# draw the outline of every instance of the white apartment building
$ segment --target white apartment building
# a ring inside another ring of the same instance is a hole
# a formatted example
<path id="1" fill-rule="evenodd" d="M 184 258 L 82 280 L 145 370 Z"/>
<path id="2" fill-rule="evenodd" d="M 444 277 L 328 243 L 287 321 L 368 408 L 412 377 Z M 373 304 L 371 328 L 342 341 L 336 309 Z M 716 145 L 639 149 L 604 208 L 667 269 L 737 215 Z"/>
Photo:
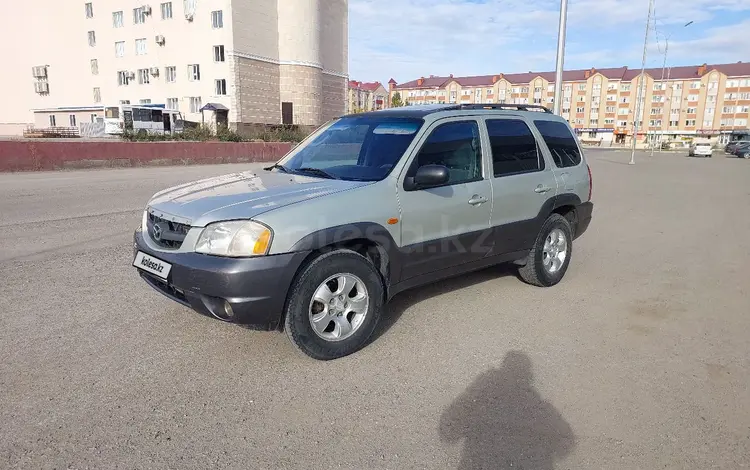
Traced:
<path id="1" fill-rule="evenodd" d="M 30 124 L 38 126 L 50 125 L 48 115 L 60 109 L 57 126 L 67 126 L 69 110 L 121 104 L 158 103 L 180 110 L 186 120 L 201 122 L 201 108 L 208 104 L 226 108 L 229 125 L 239 128 L 256 124 L 282 124 L 316 125 L 345 112 L 348 77 L 348 0 L 94 0 L 77 2 L 54 0 L 30 0 L 10 3 L 0 17 L 0 32 L 4 72 L 0 76 L 0 88 L 4 93 L 0 113 L 0 135 L 19 134 Z M 44 110 L 44 119 L 35 123 L 33 110 Z"/>

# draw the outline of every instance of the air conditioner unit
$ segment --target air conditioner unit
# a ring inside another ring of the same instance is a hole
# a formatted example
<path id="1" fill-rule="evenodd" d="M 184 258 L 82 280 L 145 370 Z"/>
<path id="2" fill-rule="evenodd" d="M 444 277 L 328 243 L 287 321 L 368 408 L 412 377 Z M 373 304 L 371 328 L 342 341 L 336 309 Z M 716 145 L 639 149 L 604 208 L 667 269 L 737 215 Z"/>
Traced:
<path id="1" fill-rule="evenodd" d="M 151 7 L 148 5 L 143 5 L 141 8 L 144 14 L 147 15 L 151 15 L 152 11 Z"/>
<path id="2" fill-rule="evenodd" d="M 35 83 L 34 84 L 35 88 L 35 92 L 41 94 L 45 93 L 49 93 L 49 84 L 46 82 L 37 82 Z"/>
<path id="3" fill-rule="evenodd" d="M 158 67 L 151 67 L 150 70 L 150 74 L 153 76 L 158 76 L 160 71 Z"/>
<path id="4" fill-rule="evenodd" d="M 165 37 L 162 35 L 157 35 L 155 38 L 156 43 L 162 45 L 165 43 Z"/>
<path id="5" fill-rule="evenodd" d="M 32 73 L 34 78 L 45 78 L 47 77 L 47 73 L 46 66 L 34 66 L 36 67 L 32 67 Z"/>

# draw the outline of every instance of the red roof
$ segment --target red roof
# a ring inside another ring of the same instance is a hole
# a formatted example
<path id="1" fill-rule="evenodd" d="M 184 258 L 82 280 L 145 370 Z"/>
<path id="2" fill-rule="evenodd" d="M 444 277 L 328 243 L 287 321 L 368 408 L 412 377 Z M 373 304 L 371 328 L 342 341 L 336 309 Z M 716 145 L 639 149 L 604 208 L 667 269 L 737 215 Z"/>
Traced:
<path id="1" fill-rule="evenodd" d="M 528 84 L 538 76 L 551 83 L 555 82 L 555 72 L 528 72 L 524 73 L 502 74 L 477 76 L 455 77 L 451 76 L 447 77 L 430 76 L 395 85 L 397 89 L 429 88 L 440 88 L 445 86 L 449 81 L 454 80 L 462 86 L 492 86 L 495 82 L 495 77 L 506 80 L 512 84 Z M 611 80 L 617 80 L 630 81 L 640 75 L 640 69 L 631 69 L 624 66 L 616 68 L 568 70 L 563 72 L 563 81 L 585 81 L 588 75 L 599 73 Z M 704 74 L 715 69 L 730 77 L 745 76 L 750 76 L 750 63 L 744 62 L 739 63 L 706 65 Z M 671 79 L 683 79 L 700 78 L 699 71 L 700 65 L 672 67 L 669 75 Z M 645 72 L 657 79 L 661 78 L 662 68 L 647 68 Z"/>
<path id="2" fill-rule="evenodd" d="M 368 91 L 374 91 L 383 85 L 379 82 L 361 82 L 350 80 L 349 83 L 349 88 L 357 88 Z"/>

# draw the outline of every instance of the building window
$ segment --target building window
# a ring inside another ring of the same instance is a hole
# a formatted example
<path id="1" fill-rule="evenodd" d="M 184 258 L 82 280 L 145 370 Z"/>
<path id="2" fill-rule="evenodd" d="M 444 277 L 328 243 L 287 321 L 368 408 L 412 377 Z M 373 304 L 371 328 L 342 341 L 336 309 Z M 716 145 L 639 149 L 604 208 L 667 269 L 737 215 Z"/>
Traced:
<path id="1" fill-rule="evenodd" d="M 539 171 L 544 168 L 544 161 L 540 158 L 535 139 L 529 128 L 523 121 L 512 119 L 506 120 L 487 120 L 486 124 L 490 140 L 493 164 L 493 177 L 499 177 Z"/>
<path id="2" fill-rule="evenodd" d="M 93 97 L 94 103 L 100 103 L 101 101 L 101 92 L 99 87 L 95 87 L 94 89 L 93 87 Z"/>
<path id="3" fill-rule="evenodd" d="M 590 125 L 593 126 L 598 126 L 598 119 L 591 119 L 590 121 Z"/>
<path id="4" fill-rule="evenodd" d="M 117 11 L 112 13 L 112 17 L 113 25 L 114 28 L 120 28 L 124 26 L 123 16 L 123 12 L 121 11 Z"/>
<path id="5" fill-rule="evenodd" d="M 93 31 L 89 31 L 88 34 L 88 43 L 90 47 L 95 47 L 96 45 L 96 39 L 95 32 Z"/>
<path id="6" fill-rule="evenodd" d="M 130 100 L 121 100 L 120 99 L 119 104 L 124 105 L 130 104 Z"/>
<path id="7" fill-rule="evenodd" d="M 583 113 L 585 112 L 585 108 L 583 107 L 577 107 L 576 110 L 577 113 Z"/>
<path id="8" fill-rule="evenodd" d="M 139 69 L 137 70 L 138 82 L 140 84 L 149 84 L 150 82 L 149 70 L 150 69 L 147 68 L 143 69 Z"/>
<path id="9" fill-rule="evenodd" d="M 650 114 L 655 115 L 657 115 L 662 114 L 663 110 L 663 108 L 658 108 L 651 108 L 650 113 Z"/>
<path id="10" fill-rule="evenodd" d="M 216 29 L 223 28 L 223 13 L 222 9 L 217 11 L 212 11 L 211 14 L 212 28 Z"/>
<path id="11" fill-rule="evenodd" d="M 147 53 L 147 39 L 145 38 L 135 39 L 135 51 L 136 55 L 146 55 Z"/>
<path id="12" fill-rule="evenodd" d="M 620 91 L 626 92 L 631 90 L 631 84 L 621 84 L 620 89 Z"/>
<path id="13" fill-rule="evenodd" d="M 91 123 L 96 123 L 98 116 L 97 114 L 91 114 L 90 117 Z"/>
<path id="14" fill-rule="evenodd" d="M 188 80 L 191 81 L 199 81 L 200 79 L 200 65 L 198 64 L 192 64 L 188 65 Z"/>
<path id="15" fill-rule="evenodd" d="M 693 107 L 690 107 L 686 109 L 687 114 L 695 114 L 697 112 L 697 108 Z"/>
<path id="16" fill-rule="evenodd" d="M 170 19 L 173 17 L 172 8 L 172 2 L 169 2 L 165 3 L 161 3 L 161 16 L 162 20 Z"/>
<path id="17" fill-rule="evenodd" d="M 151 99 L 140 99 L 139 102 L 139 104 L 151 104 Z"/>
<path id="18" fill-rule="evenodd" d="M 224 45 L 215 45 L 217 46 L 213 46 L 214 60 L 216 62 L 224 62 L 225 60 L 225 50 Z"/>
<path id="19" fill-rule="evenodd" d="M 587 84 L 578 84 L 577 88 L 579 92 L 580 91 L 585 91 L 587 86 L 585 85 Z"/>
<path id="20" fill-rule="evenodd" d="M 684 125 L 689 126 L 695 126 L 696 120 L 694 119 L 690 119 L 685 121 L 687 123 Z"/>
<path id="21" fill-rule="evenodd" d="M 227 95 L 226 79 L 218 79 L 216 80 L 215 81 L 215 94 L 218 95 Z"/>
<path id="22" fill-rule="evenodd" d="M 169 109 L 177 110 L 179 106 L 178 99 L 179 98 L 167 98 L 166 103 L 166 108 Z"/>
<path id="23" fill-rule="evenodd" d="M 534 98 L 533 100 L 534 104 L 541 104 L 542 101 L 541 98 Z"/>
<path id="24" fill-rule="evenodd" d="M 145 16 L 146 16 L 144 7 L 139 7 L 134 9 L 133 10 L 133 23 L 136 24 L 143 24 L 145 21 Z"/>
<path id="25" fill-rule="evenodd" d="M 699 89 L 700 87 L 700 82 L 691 82 L 690 85 L 690 89 Z"/>
<path id="26" fill-rule="evenodd" d="M 50 115 L 49 118 L 49 123 L 50 127 L 56 127 L 56 119 L 55 115 Z"/>
<path id="27" fill-rule="evenodd" d="M 168 83 L 172 83 L 176 82 L 176 74 L 177 76 L 176 67 L 174 66 L 167 66 L 169 67 L 165 67 L 165 81 Z"/>
<path id="28" fill-rule="evenodd" d="M 70 114 L 69 117 L 69 121 L 70 127 L 76 127 L 77 123 L 76 119 L 76 115 L 72 114 Z"/>
<path id="29" fill-rule="evenodd" d="M 127 71 L 119 71 L 117 72 L 118 76 L 118 86 L 125 86 L 129 84 L 130 80 L 130 73 Z"/>
<path id="30" fill-rule="evenodd" d="M 85 6 L 85 10 L 86 18 L 93 18 L 94 14 L 93 13 L 93 7 L 92 3 L 86 3 Z"/>
<path id="31" fill-rule="evenodd" d="M 191 97 L 189 98 L 190 108 L 190 113 L 196 113 L 200 112 L 202 105 L 201 97 Z"/>
<path id="32" fill-rule="evenodd" d="M 627 121 L 621 121 L 623 120 L 619 121 L 618 122 L 618 127 L 627 127 L 628 123 Z"/>
<path id="33" fill-rule="evenodd" d="M 98 60 L 96 59 L 91 59 L 90 62 L 90 67 L 92 75 L 98 75 L 99 71 L 98 66 Z"/>
<path id="34" fill-rule="evenodd" d="M 115 43 L 115 57 L 124 57 L 125 53 L 125 43 L 124 41 L 120 41 Z"/>

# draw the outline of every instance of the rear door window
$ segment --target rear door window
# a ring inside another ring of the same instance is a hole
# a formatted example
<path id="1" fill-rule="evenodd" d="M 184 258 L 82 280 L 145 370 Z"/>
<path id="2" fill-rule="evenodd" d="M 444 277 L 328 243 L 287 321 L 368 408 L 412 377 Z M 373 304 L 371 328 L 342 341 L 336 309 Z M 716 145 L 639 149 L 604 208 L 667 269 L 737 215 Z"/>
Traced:
<path id="1" fill-rule="evenodd" d="M 576 166 L 581 163 L 582 157 L 576 140 L 566 125 L 560 122 L 544 120 L 535 120 L 534 123 L 544 140 L 552 156 L 556 166 L 559 168 L 571 167 Z"/>
<path id="2" fill-rule="evenodd" d="M 516 119 L 487 119 L 486 124 L 491 145 L 494 177 L 499 177 L 525 173 L 536 172 L 544 169 L 544 162 L 538 150 L 536 140 L 530 129 L 524 121 Z"/>

